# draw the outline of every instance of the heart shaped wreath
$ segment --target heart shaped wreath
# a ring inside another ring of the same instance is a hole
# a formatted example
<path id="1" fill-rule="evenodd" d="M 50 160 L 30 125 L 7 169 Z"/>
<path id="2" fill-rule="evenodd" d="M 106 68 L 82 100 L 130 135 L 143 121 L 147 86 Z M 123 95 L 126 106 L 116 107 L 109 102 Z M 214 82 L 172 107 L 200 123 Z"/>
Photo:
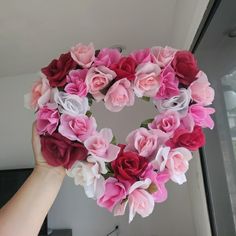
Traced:
<path id="1" fill-rule="evenodd" d="M 36 111 L 37 130 L 40 136 L 42 154 L 50 166 L 64 166 L 67 170 L 67 174 L 74 179 L 75 184 L 83 186 L 86 194 L 90 198 L 96 199 L 99 206 L 106 208 L 110 211 L 114 211 L 114 215 L 123 215 L 127 204 L 129 205 L 129 221 L 131 222 L 136 213 L 146 217 L 151 214 L 154 208 L 154 203 L 160 203 L 167 199 L 166 183 L 171 180 L 179 184 L 186 182 L 185 174 L 189 166 L 189 161 L 192 157 L 191 152 L 203 146 L 205 142 L 205 138 L 202 128 L 213 128 L 214 123 L 210 116 L 214 113 L 214 109 L 206 106 L 211 105 L 214 98 L 214 91 L 209 82 L 205 73 L 198 69 L 196 60 L 191 52 L 178 50 L 168 47 L 154 47 L 135 51 L 124 57 L 118 49 L 105 48 L 95 51 L 93 44 L 85 45 L 79 43 L 68 52 L 55 59 L 46 67 L 41 70 L 41 78 L 35 82 L 31 92 L 25 97 L 26 105 Z M 118 112 L 126 106 L 134 105 L 135 95 L 147 101 L 152 101 L 157 109 L 156 117 L 145 121 L 127 136 L 126 143 L 117 145 L 111 129 L 105 127 L 98 132 L 96 120 L 90 111 L 90 107 L 94 101 L 103 101 L 107 109 L 112 112 Z"/>

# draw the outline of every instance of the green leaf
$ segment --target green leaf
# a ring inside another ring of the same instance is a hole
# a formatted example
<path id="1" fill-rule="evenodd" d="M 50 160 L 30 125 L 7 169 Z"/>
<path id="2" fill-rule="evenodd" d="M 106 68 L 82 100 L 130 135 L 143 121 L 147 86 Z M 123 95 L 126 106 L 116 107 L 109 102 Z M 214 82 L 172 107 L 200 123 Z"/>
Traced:
<path id="1" fill-rule="evenodd" d="M 111 144 L 117 145 L 116 144 L 116 137 L 114 135 L 113 138 L 111 142 Z"/>
<path id="2" fill-rule="evenodd" d="M 105 173 L 107 174 L 103 174 L 103 177 L 106 179 L 110 177 L 113 177 L 114 175 L 114 173 L 110 172 Z"/>
<path id="3" fill-rule="evenodd" d="M 91 111 L 87 111 L 86 114 L 86 116 L 91 117 L 92 113 Z"/>
<path id="4" fill-rule="evenodd" d="M 144 96 L 141 98 L 145 101 L 149 102 L 150 101 L 150 97 Z"/>
<path id="5" fill-rule="evenodd" d="M 89 106 L 92 106 L 93 102 L 94 101 L 90 98 L 91 99 L 88 99 Z"/>
<path id="6" fill-rule="evenodd" d="M 155 119 L 152 118 L 148 119 L 142 122 L 140 126 L 140 127 L 144 127 L 144 128 L 148 129 L 148 124 L 152 122 L 152 121 Z"/>

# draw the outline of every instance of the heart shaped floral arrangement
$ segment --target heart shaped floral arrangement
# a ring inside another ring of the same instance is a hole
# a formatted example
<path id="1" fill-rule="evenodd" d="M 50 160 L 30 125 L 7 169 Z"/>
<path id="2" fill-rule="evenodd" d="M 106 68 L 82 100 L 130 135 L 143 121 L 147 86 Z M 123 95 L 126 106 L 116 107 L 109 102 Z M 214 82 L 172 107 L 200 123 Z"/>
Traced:
<path id="1" fill-rule="evenodd" d="M 104 48 L 100 50 L 95 50 L 93 44 L 85 45 L 79 43 L 68 52 L 55 59 L 47 66 L 41 69 L 41 78 L 34 84 L 31 92 L 25 96 L 26 105 L 36 111 L 37 130 L 40 136 L 42 154 L 50 166 L 65 166 L 68 176 L 74 178 L 75 184 L 83 186 L 87 196 L 96 200 L 98 205 L 107 209 L 117 215 L 123 215 L 128 204 L 129 208 L 129 221 L 132 221 L 136 213 L 145 218 L 152 213 L 155 203 L 161 203 L 167 199 L 167 191 L 165 184 L 170 180 L 179 184 L 186 182 L 185 174 L 188 169 L 192 156 L 191 152 L 203 146 L 205 142 L 205 138 L 202 128 L 213 128 L 214 123 L 210 116 L 214 113 L 214 109 L 206 106 L 211 105 L 214 98 L 214 91 L 211 87 L 206 74 L 198 68 L 196 60 L 191 52 L 178 50 L 168 47 L 154 47 L 135 51 L 127 56 L 122 55 L 118 49 Z M 117 144 L 111 128 L 104 128 L 98 131 L 96 120 L 90 111 L 90 107 L 93 103 L 103 101 L 106 108 L 112 112 L 120 112 L 124 107 L 134 105 L 135 97 L 153 102 L 157 113 L 156 117 L 144 121 L 141 126 L 129 133 L 126 139 L 126 144 Z"/>

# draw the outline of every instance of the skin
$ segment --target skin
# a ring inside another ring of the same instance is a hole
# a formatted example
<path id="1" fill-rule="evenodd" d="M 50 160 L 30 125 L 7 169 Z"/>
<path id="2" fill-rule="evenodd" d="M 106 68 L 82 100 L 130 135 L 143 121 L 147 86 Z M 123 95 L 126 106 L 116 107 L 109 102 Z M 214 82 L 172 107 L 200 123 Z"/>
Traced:
<path id="1" fill-rule="evenodd" d="M 12 198 L 0 211 L 0 236 L 34 236 L 38 235 L 40 229 L 45 217 L 52 205 L 59 191 L 65 176 L 65 169 L 62 167 L 53 167 L 48 165 L 44 159 L 41 152 L 40 139 L 36 131 L 35 122 L 32 128 L 32 144 L 35 160 L 35 168 L 30 176 L 16 194 Z"/>

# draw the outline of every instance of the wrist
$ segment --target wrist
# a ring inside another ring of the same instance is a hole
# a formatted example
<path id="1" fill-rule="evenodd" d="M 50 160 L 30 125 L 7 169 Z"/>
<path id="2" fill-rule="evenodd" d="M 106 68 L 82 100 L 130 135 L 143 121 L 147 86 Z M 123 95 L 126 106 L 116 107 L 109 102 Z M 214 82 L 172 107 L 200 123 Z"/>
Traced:
<path id="1" fill-rule="evenodd" d="M 64 178 L 66 173 L 65 174 L 65 169 L 61 167 L 54 167 L 46 165 L 40 165 L 36 164 L 34 170 L 34 172 L 47 176 L 49 175 L 53 177 L 51 178 L 57 178 L 55 179 L 62 180 L 62 182 Z"/>

